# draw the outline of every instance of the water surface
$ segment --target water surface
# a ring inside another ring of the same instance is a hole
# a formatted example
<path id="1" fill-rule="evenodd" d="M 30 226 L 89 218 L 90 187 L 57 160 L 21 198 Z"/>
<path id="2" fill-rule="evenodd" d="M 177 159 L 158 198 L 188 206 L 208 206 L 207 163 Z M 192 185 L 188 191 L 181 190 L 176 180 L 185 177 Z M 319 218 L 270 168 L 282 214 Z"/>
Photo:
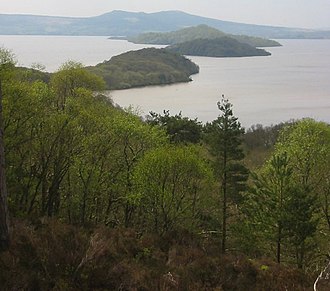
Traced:
<path id="1" fill-rule="evenodd" d="M 183 115 L 198 119 L 204 122 L 214 120 L 219 114 L 216 104 L 223 93 L 234 106 L 234 113 L 239 119 L 243 125 L 247 127 L 253 124 L 260 123 L 266 125 L 274 124 L 291 119 L 310 117 L 320 120 L 330 122 L 330 40 L 280 40 L 284 47 L 270 48 L 273 56 L 265 57 L 230 58 L 189 57 L 200 66 L 200 74 L 193 76 L 193 82 L 182 84 L 125 90 L 112 92 L 111 95 L 114 101 L 123 106 L 132 105 L 141 109 L 143 115 L 150 111 L 162 112 L 165 108 L 174 114 L 182 111 Z"/>
<path id="2" fill-rule="evenodd" d="M 270 57 L 225 58 L 189 57 L 200 66 L 200 73 L 192 77 L 193 81 L 189 83 L 115 91 L 109 93 L 115 102 L 124 107 L 131 105 L 138 108 L 143 116 L 150 111 L 161 112 L 168 109 L 173 115 L 181 111 L 183 115 L 198 119 L 204 122 L 214 120 L 219 113 L 216 104 L 223 93 L 234 106 L 234 113 L 245 127 L 258 123 L 267 125 L 295 118 L 310 117 L 330 123 L 330 40 L 279 40 L 284 46 L 266 49 L 273 53 Z M 79 61 L 86 65 L 94 65 L 126 51 L 139 49 L 148 46 L 134 44 L 119 40 L 109 40 L 105 37 L 59 36 L 0 36 L 0 45 L 12 49 L 17 56 L 20 65 L 29 66 L 34 63 L 40 63 L 46 66 L 47 71 L 56 71 L 66 60 L 74 60 Z"/>

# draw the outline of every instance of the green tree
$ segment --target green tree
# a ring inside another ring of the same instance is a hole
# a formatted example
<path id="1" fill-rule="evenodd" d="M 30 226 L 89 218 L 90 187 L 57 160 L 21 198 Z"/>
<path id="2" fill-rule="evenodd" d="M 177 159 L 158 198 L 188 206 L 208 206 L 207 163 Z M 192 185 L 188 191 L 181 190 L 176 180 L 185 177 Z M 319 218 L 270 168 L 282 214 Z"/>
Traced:
<path id="1" fill-rule="evenodd" d="M 242 142 L 242 137 L 244 130 L 238 120 L 238 118 L 233 115 L 232 104 L 222 96 L 222 99 L 217 104 L 220 111 L 221 112 L 218 118 L 211 123 L 206 125 L 206 140 L 210 146 L 211 154 L 213 154 L 215 158 L 215 169 L 219 178 L 222 202 L 222 231 L 221 248 L 223 253 L 225 253 L 226 249 L 228 222 L 228 207 L 230 201 L 237 204 L 241 201 L 241 191 L 245 189 L 245 185 L 248 175 L 248 171 L 240 161 L 245 157 L 241 146 Z"/>
<path id="2" fill-rule="evenodd" d="M 114 133 L 114 127 L 116 116 L 116 112 L 112 105 L 99 97 L 95 98 L 89 94 L 80 95 L 78 98 L 72 98 L 66 107 L 72 115 L 76 116 L 75 121 L 79 130 L 80 142 L 79 152 L 75 155 L 64 181 L 64 208 L 61 214 L 66 216 L 69 222 L 84 224 L 91 222 L 102 222 L 109 224 L 108 216 L 114 209 L 114 201 L 119 199 L 114 196 L 116 181 L 120 172 L 117 168 L 119 155 L 118 142 Z"/>
<path id="3" fill-rule="evenodd" d="M 305 253 L 300 253 L 300 258 L 305 258 L 299 260 L 299 266 L 306 264 L 306 253 L 317 257 L 318 253 L 325 254 L 329 251 L 329 226 L 328 222 L 329 216 L 329 186 L 330 136 L 330 129 L 329 125 L 323 122 L 318 122 L 312 119 L 304 119 L 296 123 L 283 129 L 280 134 L 279 141 L 276 145 L 276 152 L 279 153 L 286 151 L 290 160 L 290 164 L 293 170 L 293 174 L 296 185 L 298 186 L 299 192 L 306 200 L 311 199 L 314 203 L 309 203 L 314 218 L 318 218 L 317 228 L 319 233 L 325 234 L 318 236 L 319 249 L 313 248 L 310 244 L 309 249 L 306 243 L 309 239 L 302 240 L 305 245 L 299 249 Z M 305 209 L 307 218 L 309 212 Z M 296 217 L 302 218 L 298 214 Z M 324 236 L 325 243 L 322 242 Z"/>
<path id="4" fill-rule="evenodd" d="M 164 110 L 164 115 L 158 114 L 154 112 L 150 112 L 150 118 L 146 121 L 152 125 L 156 125 L 161 127 L 165 129 L 167 133 L 170 137 L 171 142 L 176 143 L 196 143 L 200 142 L 202 135 L 202 127 L 201 123 L 196 120 L 198 119 L 190 119 L 187 117 L 183 117 L 181 113 L 177 114 L 174 116 L 170 115 L 169 111 Z"/>
<path id="5" fill-rule="evenodd" d="M 48 98 L 49 89 L 46 84 L 39 82 L 32 84 L 16 80 L 12 80 L 11 84 L 5 88 L 8 98 L 4 98 L 5 130 L 6 138 L 5 142 L 7 150 L 6 157 L 11 166 L 7 170 L 7 176 L 8 188 L 11 194 L 9 202 L 11 210 L 14 215 L 20 215 L 27 214 L 31 205 L 33 195 L 36 184 L 37 173 L 40 165 L 40 157 L 38 154 L 36 139 L 42 128 L 43 120 L 50 115 L 49 109 L 45 112 L 44 98 Z"/>
<path id="6" fill-rule="evenodd" d="M 328 124 L 322 122 L 318 122 L 311 119 L 304 119 L 288 127 L 284 128 L 280 135 L 279 141 L 276 145 L 276 152 L 280 153 L 284 151 L 288 153 L 294 173 L 295 178 L 303 188 L 308 190 L 312 195 L 316 195 L 316 198 L 319 202 L 323 222 L 327 227 L 329 231 L 329 174 L 330 170 L 329 166 L 330 156 L 330 128 Z"/>
<path id="7" fill-rule="evenodd" d="M 296 177 L 302 186 L 307 187 L 312 191 L 321 183 L 323 178 L 326 173 L 324 165 L 328 163 L 330 156 L 330 126 L 322 122 L 317 122 L 311 119 L 304 119 L 296 123 L 286 127 L 282 130 L 275 148 L 277 153 L 286 152 L 290 160 Z"/>
<path id="8" fill-rule="evenodd" d="M 59 109 L 64 109 L 67 98 L 76 96 L 78 88 L 84 88 L 90 90 L 97 90 L 99 91 L 105 89 L 105 84 L 104 80 L 100 77 L 86 70 L 81 63 L 73 61 L 69 61 L 64 63 L 56 73 L 54 73 L 51 79 L 51 85 L 55 92 L 56 99 L 56 104 Z"/>
<path id="9" fill-rule="evenodd" d="M 9 185 L 12 190 L 11 200 L 12 208 L 17 215 L 27 215 L 31 216 L 46 215 L 51 216 L 60 215 L 63 201 L 64 185 L 71 167 L 84 146 L 82 142 L 84 135 L 80 121 L 79 112 L 72 110 L 72 103 L 85 99 L 94 100 L 93 93 L 85 87 L 98 88 L 97 81 L 95 86 L 91 83 L 87 84 L 81 83 L 84 79 L 79 79 L 79 74 L 74 74 L 74 81 L 73 96 L 69 93 L 65 98 L 65 106 L 59 109 L 57 101 L 60 93 L 53 87 L 39 81 L 33 83 L 29 80 L 24 80 L 20 74 L 19 80 L 13 80 L 10 86 L 6 86 L 6 93 L 12 97 L 5 99 L 6 105 L 5 111 L 6 117 L 5 129 L 7 134 L 6 143 L 9 149 L 7 156 L 13 166 L 9 168 Z M 60 79 L 56 79 L 58 87 L 66 86 L 60 83 Z M 69 68 L 65 73 L 70 74 L 72 72 Z M 74 69 L 72 73 L 80 72 Z"/>
<path id="10" fill-rule="evenodd" d="M 297 186 L 290 191 L 292 191 L 288 202 L 285 207 L 285 215 L 284 221 L 283 228 L 286 232 L 288 236 L 290 244 L 294 247 L 294 255 L 296 262 L 298 268 L 303 269 L 306 262 L 305 256 L 310 249 L 308 245 L 308 240 L 313 237 L 316 232 L 318 223 L 318 219 L 314 215 L 316 208 L 316 199 L 315 195 L 311 195 L 309 189 Z M 315 249 L 312 245 L 311 250 Z"/>
<path id="11" fill-rule="evenodd" d="M 118 110 L 104 100 L 86 96 L 82 98 L 74 98 L 68 107 L 77 115 L 77 123 L 82 133 L 80 141 L 82 146 L 79 152 L 74 158 L 73 164 L 66 181 L 66 204 L 70 221 L 77 221 L 82 224 L 103 222 L 108 225 L 132 225 L 135 211 L 135 206 L 130 203 L 130 198 L 134 184 L 133 173 L 136 165 L 146 152 L 166 142 L 165 133 L 142 122 L 140 118 L 131 113 Z"/>
<path id="12" fill-rule="evenodd" d="M 276 259 L 279 264 L 281 262 L 282 242 L 285 236 L 285 219 L 287 216 L 287 204 L 292 194 L 292 169 L 289 164 L 289 160 L 286 153 L 278 155 L 273 155 L 263 168 L 260 174 L 255 173 L 253 176 L 254 188 L 252 188 L 249 199 L 250 206 L 253 205 L 250 214 L 251 214 L 250 219 L 254 221 L 255 224 L 262 228 L 262 232 L 268 235 L 268 239 L 276 244 Z"/>
<path id="13" fill-rule="evenodd" d="M 199 149 L 194 146 L 168 146 L 156 149 L 149 152 L 143 157 L 136 167 L 134 176 L 136 185 L 136 190 L 131 197 L 133 203 L 137 204 L 139 208 L 138 217 L 141 226 L 161 234 L 172 229 L 184 226 L 192 230 L 194 227 L 198 226 L 198 219 L 207 206 L 207 198 L 206 193 L 211 180 L 211 173 L 210 169 L 200 156 Z"/>
<path id="14" fill-rule="evenodd" d="M 4 48 L 0 48 L 0 251 L 8 249 L 10 241 L 9 232 L 9 215 L 7 201 L 7 196 L 8 196 L 6 183 L 5 172 L 5 162 L 4 139 L 4 130 L 3 111 L 2 106 L 3 94 L 2 85 L 8 76 L 6 76 L 7 72 L 12 68 L 15 62 L 12 52 Z"/>
<path id="15" fill-rule="evenodd" d="M 308 242 L 315 234 L 318 221 L 314 216 L 316 201 L 315 197 L 295 179 L 293 168 L 286 153 L 274 154 L 271 158 L 258 173 L 253 174 L 253 181 L 254 185 L 247 197 L 245 203 L 245 212 L 254 232 L 252 236 L 257 237 L 261 241 L 266 252 L 271 251 L 275 249 L 277 263 L 282 263 L 283 252 L 286 256 L 287 262 L 290 257 L 294 257 L 298 267 L 302 268 L 305 262 L 305 256 L 308 250 Z M 285 252 L 282 247 L 285 246 Z"/>
<path id="16" fill-rule="evenodd" d="M 249 212 L 248 216 L 250 221 L 255 227 L 255 231 L 265 238 L 264 246 L 270 243 L 276 245 L 276 254 L 277 262 L 282 262 L 281 257 L 283 253 L 282 247 L 285 243 L 285 256 L 288 261 L 293 256 L 298 267 L 302 268 L 307 262 L 307 254 L 312 255 L 315 250 L 313 239 L 317 228 L 324 234 L 323 226 L 319 224 L 320 218 L 326 223 L 326 216 L 319 215 L 326 212 L 326 205 L 327 185 L 329 158 L 330 133 L 328 125 L 306 119 L 286 127 L 281 131 L 279 140 L 275 145 L 275 151 L 269 160 L 254 177 L 254 190 L 247 196 Z M 323 211 L 315 211 L 320 207 Z"/>
<path id="17" fill-rule="evenodd" d="M 133 175 L 135 167 L 144 154 L 151 150 L 160 146 L 167 142 L 166 137 L 163 131 L 142 122 L 140 118 L 131 112 L 127 112 L 127 113 L 119 115 L 115 125 L 115 134 L 120 146 L 120 158 L 117 165 L 120 170 L 120 181 L 122 197 L 121 202 L 122 200 L 124 211 L 124 223 L 126 227 L 131 225 L 133 216 L 136 209 L 135 205 L 130 203 L 130 198 L 134 189 L 134 182 Z"/>

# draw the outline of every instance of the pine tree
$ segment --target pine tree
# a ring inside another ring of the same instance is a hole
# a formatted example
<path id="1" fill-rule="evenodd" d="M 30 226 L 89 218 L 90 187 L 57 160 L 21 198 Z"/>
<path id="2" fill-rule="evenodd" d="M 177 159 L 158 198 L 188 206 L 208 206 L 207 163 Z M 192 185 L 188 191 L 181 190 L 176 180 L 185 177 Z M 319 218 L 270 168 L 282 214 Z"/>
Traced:
<path id="1" fill-rule="evenodd" d="M 309 250 L 308 240 L 315 234 L 319 220 L 314 217 L 314 213 L 316 208 L 316 197 L 309 192 L 311 191 L 307 188 L 299 186 L 292 189 L 291 196 L 286 206 L 285 212 L 286 216 L 284 222 L 284 230 L 287 234 L 290 239 L 291 244 L 294 248 L 297 267 L 301 269 L 304 268 L 306 254 Z"/>
<path id="2" fill-rule="evenodd" d="M 224 254 L 226 250 L 228 225 L 228 206 L 230 201 L 238 204 L 242 198 L 240 192 L 245 189 L 245 184 L 248 175 L 248 171 L 240 161 L 245 157 L 241 146 L 242 142 L 241 140 L 244 130 L 238 120 L 238 118 L 233 115 L 232 105 L 222 94 L 222 99 L 217 104 L 220 111 L 221 112 L 217 119 L 210 124 L 206 124 L 207 142 L 209 143 L 211 152 L 216 157 L 215 170 L 219 178 L 221 187 L 222 205 L 222 227 L 221 249 Z"/>
<path id="3" fill-rule="evenodd" d="M 263 232 L 270 235 L 270 239 L 276 243 L 276 259 L 278 263 L 281 263 L 281 257 L 283 240 L 285 237 L 285 227 L 287 215 L 287 205 L 289 200 L 292 195 L 292 168 L 289 164 L 289 160 L 286 153 L 281 153 L 283 154 L 273 155 L 261 170 L 261 174 L 253 173 L 254 186 L 251 190 L 250 197 L 254 202 L 254 212 L 252 220 L 258 221 L 258 226 L 262 225 Z"/>

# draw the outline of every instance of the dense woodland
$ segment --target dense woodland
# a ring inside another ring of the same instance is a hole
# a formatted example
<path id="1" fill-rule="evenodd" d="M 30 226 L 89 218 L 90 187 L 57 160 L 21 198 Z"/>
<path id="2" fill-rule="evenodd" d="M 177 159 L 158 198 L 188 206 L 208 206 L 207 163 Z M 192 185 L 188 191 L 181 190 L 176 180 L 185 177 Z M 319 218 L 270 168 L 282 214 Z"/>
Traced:
<path id="1" fill-rule="evenodd" d="M 5 149 L 5 184 L 1 160 L 0 227 L 0 283 L 3 290 L 310 290 L 316 278 L 328 263 L 330 224 L 330 128 L 328 124 L 307 119 L 266 127 L 256 125 L 245 131 L 234 114 L 232 104 L 223 96 L 218 98 L 219 118 L 207 124 L 165 111 L 161 114 L 153 112 L 144 120 L 129 109 L 125 110 L 115 107 L 110 100 L 100 93 L 104 87 L 104 80 L 71 61 L 65 64 L 45 82 L 15 68 L 11 52 L 0 49 L 0 98 L 2 102 L 0 147 Z M 3 215 L 8 207 L 9 217 Z"/>
<path id="2" fill-rule="evenodd" d="M 138 87 L 152 85 L 160 85 L 191 81 L 190 76 L 199 72 L 199 67 L 191 61 L 180 55 L 163 49 L 148 48 L 139 50 L 127 52 L 113 57 L 109 60 L 91 67 L 87 67 L 87 70 L 101 77 L 105 82 L 107 89 L 126 89 L 134 87 Z"/>

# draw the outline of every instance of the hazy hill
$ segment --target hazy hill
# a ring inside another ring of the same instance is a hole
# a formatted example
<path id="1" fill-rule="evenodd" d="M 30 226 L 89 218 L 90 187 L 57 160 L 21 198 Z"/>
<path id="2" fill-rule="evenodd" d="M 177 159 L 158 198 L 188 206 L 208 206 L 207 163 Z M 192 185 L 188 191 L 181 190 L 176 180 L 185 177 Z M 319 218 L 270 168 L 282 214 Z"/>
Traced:
<path id="1" fill-rule="evenodd" d="M 191 82 L 190 75 L 200 72 L 198 66 L 184 57 L 164 49 L 147 48 L 135 51 L 132 51 L 113 57 L 109 60 L 92 67 L 87 67 L 88 70 L 102 77 L 105 81 L 108 89 L 124 89 L 143 86 L 168 84 L 182 82 Z"/>
<path id="2" fill-rule="evenodd" d="M 60 17 L 46 16 L 24 15 L 4 14 L 0 14 L 0 34 L 5 35 L 55 35 L 72 34 L 66 29 L 72 24 L 81 20 L 80 18 Z"/>
<path id="3" fill-rule="evenodd" d="M 247 24 L 225 21 L 193 15 L 178 11 L 166 11 L 154 13 L 137 13 L 121 11 L 113 11 L 99 16 L 79 18 L 24 15 L 16 15 L 0 14 L 0 34 L 37 34 L 42 35 L 46 34 L 61 35 L 93 35 L 116 36 L 131 36 L 146 32 L 162 32 L 173 31 L 187 27 L 203 24 L 219 29 L 225 33 L 240 34 L 270 38 L 330 38 L 330 31 L 314 30 Z"/>
<path id="4" fill-rule="evenodd" d="M 227 34 L 217 29 L 210 27 L 206 25 L 202 24 L 197 26 L 185 28 L 176 31 L 170 32 L 160 33 L 154 32 L 144 33 L 137 36 L 128 38 L 128 40 L 134 43 L 152 44 L 165 45 L 171 45 L 185 42 L 190 41 L 197 39 L 214 39 L 223 37 L 228 36 L 237 40 L 240 42 L 248 44 L 255 47 L 267 47 L 280 46 L 280 43 L 276 42 L 276 41 L 258 37 L 254 37 L 243 35 L 237 35 Z"/>
<path id="5" fill-rule="evenodd" d="M 260 56 L 267 56 L 271 54 L 263 49 L 258 49 L 247 44 L 238 41 L 230 37 L 225 36 L 215 39 L 197 39 L 186 42 L 173 45 L 167 48 L 172 51 L 185 55 L 199 56 L 218 57 L 237 57 Z"/>

